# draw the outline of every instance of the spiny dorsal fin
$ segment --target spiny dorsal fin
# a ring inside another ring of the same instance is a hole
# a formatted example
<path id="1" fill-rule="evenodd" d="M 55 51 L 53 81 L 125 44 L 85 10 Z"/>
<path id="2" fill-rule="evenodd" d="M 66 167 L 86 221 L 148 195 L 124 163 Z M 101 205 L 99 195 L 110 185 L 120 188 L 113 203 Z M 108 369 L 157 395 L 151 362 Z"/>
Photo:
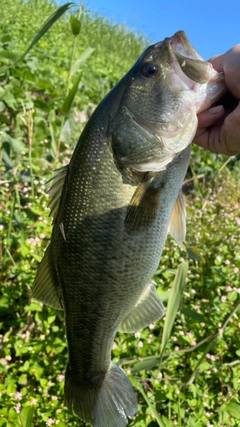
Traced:
<path id="1" fill-rule="evenodd" d="M 48 190 L 48 195 L 49 193 L 51 199 L 49 205 L 53 219 L 55 219 L 57 215 L 59 206 L 60 198 L 61 198 L 62 190 L 65 180 L 66 175 L 68 170 L 68 165 L 65 166 L 61 168 L 57 169 L 56 169 L 54 177 L 50 179 L 46 184 L 50 184 L 50 188 Z"/>
<path id="2" fill-rule="evenodd" d="M 59 225 L 60 230 L 63 238 L 64 240 L 65 242 L 66 240 L 66 235 L 65 234 L 64 225 L 62 221 Z"/>
<path id="3" fill-rule="evenodd" d="M 186 212 L 184 199 L 182 191 L 180 191 L 180 192 L 174 206 L 169 226 L 168 231 L 171 235 L 178 243 L 183 243 L 181 242 L 185 239 L 186 233 Z"/>
<path id="4" fill-rule="evenodd" d="M 156 186 L 155 182 L 153 177 L 149 181 L 139 184 L 135 191 L 128 207 L 126 216 L 125 221 L 125 231 L 129 234 L 139 231 L 144 227 L 150 225 L 156 216 L 158 210 L 159 204 L 160 186 Z"/>
<path id="5" fill-rule="evenodd" d="M 33 284 L 32 297 L 56 309 L 63 309 L 62 302 L 62 294 L 57 275 L 52 262 L 51 253 L 51 243 L 47 249 L 41 262 L 38 268 L 37 273 L 35 280 Z"/>

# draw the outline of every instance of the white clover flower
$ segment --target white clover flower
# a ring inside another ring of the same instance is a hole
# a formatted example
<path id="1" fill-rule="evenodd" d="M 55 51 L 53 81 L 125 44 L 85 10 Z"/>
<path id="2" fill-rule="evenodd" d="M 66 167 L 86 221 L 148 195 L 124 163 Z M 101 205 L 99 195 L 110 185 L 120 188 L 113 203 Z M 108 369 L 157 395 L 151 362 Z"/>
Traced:
<path id="1" fill-rule="evenodd" d="M 137 333 L 134 333 L 135 338 L 140 338 L 141 335 L 140 332 L 135 332 Z"/>
<path id="2" fill-rule="evenodd" d="M 50 387 L 54 385 L 54 384 L 51 380 L 49 381 L 48 381 L 47 385 Z"/>
<path id="3" fill-rule="evenodd" d="M 187 337 L 192 338 L 193 336 L 192 332 L 187 332 L 187 335 L 186 333 Z"/>
<path id="4" fill-rule="evenodd" d="M 16 392 L 14 395 L 14 398 L 17 400 L 21 400 L 22 398 L 22 394 L 20 392 Z"/>
<path id="5" fill-rule="evenodd" d="M 17 403 L 16 407 L 15 405 L 14 408 L 15 410 L 19 415 L 21 407 L 21 403 Z"/>

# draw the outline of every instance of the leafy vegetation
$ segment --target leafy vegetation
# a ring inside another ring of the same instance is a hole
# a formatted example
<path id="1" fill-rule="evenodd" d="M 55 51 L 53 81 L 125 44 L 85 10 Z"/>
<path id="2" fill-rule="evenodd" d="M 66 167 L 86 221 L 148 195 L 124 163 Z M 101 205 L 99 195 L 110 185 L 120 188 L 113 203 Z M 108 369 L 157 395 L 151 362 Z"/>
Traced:
<path id="1" fill-rule="evenodd" d="M 45 192 L 45 183 L 55 168 L 68 162 L 82 128 L 95 106 L 129 68 L 148 42 L 143 38 L 90 13 L 80 6 L 76 11 L 69 3 L 66 13 L 58 20 L 60 13 L 53 15 L 58 6 L 48 0 L 1 0 L 0 30 L 0 125 L 1 165 L 0 222 L 1 244 L 0 255 L 2 261 L 0 303 L 0 427 L 77 426 L 84 426 L 64 405 L 63 389 L 67 352 L 63 314 L 31 299 L 31 288 L 37 267 L 51 235 L 51 221 L 48 215 L 48 199 Z M 166 318 L 133 335 L 118 334 L 113 346 L 113 358 L 127 373 L 135 386 L 139 401 L 139 412 L 129 426 L 144 427 L 163 427 L 240 426 L 240 327 L 239 308 L 240 304 L 239 275 L 240 270 L 239 207 L 240 194 L 237 157 L 228 161 L 221 156 L 205 152 L 194 146 L 190 168 L 185 187 L 188 215 L 188 228 L 187 241 L 180 247 L 169 237 L 155 279 L 158 286 L 157 291 L 168 308 Z M 43 35 L 45 28 L 41 26 L 51 15 L 54 24 L 23 57 L 25 52 L 41 29 Z"/>

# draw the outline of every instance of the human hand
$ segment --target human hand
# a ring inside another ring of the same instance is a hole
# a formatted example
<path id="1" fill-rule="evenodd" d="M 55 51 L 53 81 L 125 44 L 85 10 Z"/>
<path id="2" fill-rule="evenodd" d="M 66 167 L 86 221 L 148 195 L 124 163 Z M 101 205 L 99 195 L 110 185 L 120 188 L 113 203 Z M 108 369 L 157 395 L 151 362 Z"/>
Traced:
<path id="1" fill-rule="evenodd" d="M 230 101 L 230 110 L 228 107 L 221 105 L 214 106 L 209 109 L 204 111 L 198 115 L 198 127 L 195 138 L 193 142 L 205 148 L 218 153 L 230 155 L 235 155 L 240 153 L 240 44 L 232 48 L 224 54 L 213 57 L 209 61 L 218 72 L 224 72 L 225 82 L 229 95 Z"/>

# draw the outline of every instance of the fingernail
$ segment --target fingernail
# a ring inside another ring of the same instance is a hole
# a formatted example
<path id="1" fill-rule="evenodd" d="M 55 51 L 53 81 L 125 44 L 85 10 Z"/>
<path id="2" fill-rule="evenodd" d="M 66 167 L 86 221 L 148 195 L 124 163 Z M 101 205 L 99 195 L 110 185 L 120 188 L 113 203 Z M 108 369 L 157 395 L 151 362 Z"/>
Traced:
<path id="1" fill-rule="evenodd" d="M 216 114 L 220 113 L 223 109 L 223 105 L 218 105 L 210 108 L 209 109 L 208 111 L 212 114 Z"/>

